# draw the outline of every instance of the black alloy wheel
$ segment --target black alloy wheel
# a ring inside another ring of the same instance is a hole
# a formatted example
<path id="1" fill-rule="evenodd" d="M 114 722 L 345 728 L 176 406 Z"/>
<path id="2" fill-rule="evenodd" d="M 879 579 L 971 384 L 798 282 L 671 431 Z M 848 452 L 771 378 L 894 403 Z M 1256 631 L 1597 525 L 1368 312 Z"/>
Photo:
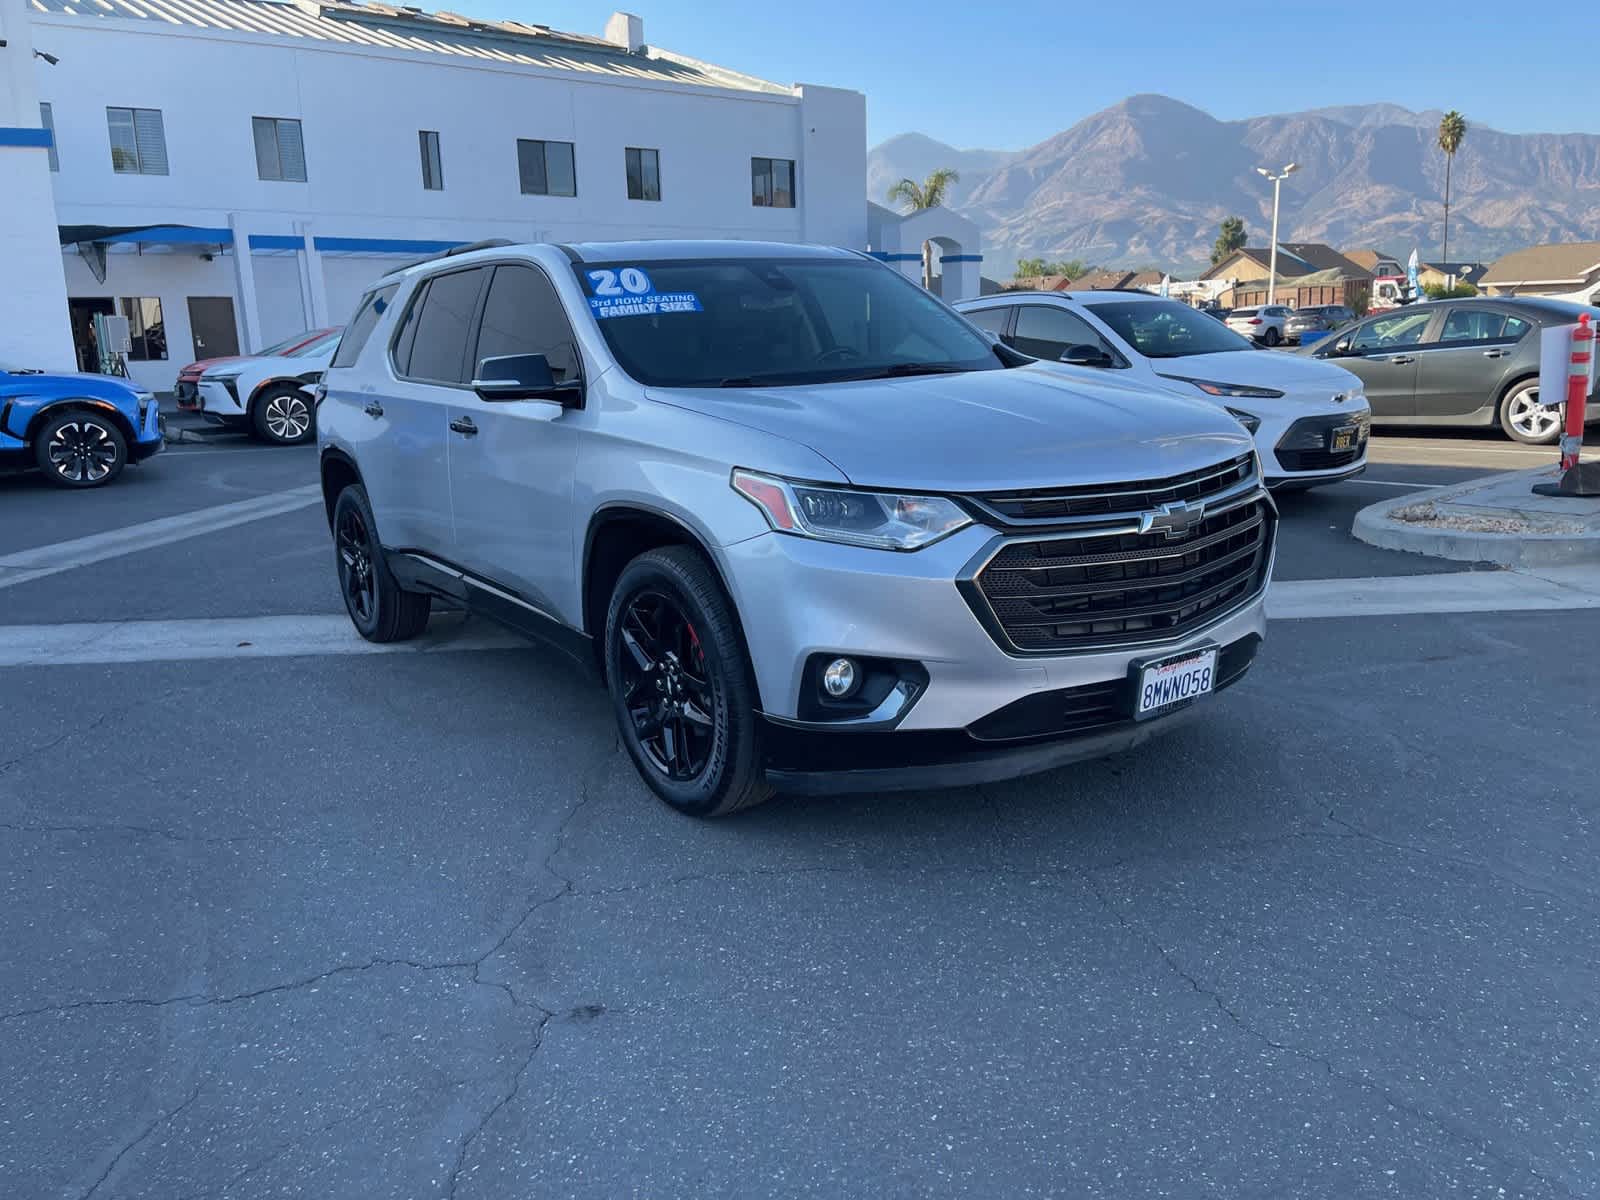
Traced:
<path id="1" fill-rule="evenodd" d="M 431 597 L 401 589 L 384 560 L 370 504 L 362 486 L 353 484 L 338 493 L 332 520 L 339 585 L 349 616 L 360 635 L 372 642 L 389 642 L 411 639 L 425 629 L 431 609 Z"/>
<path id="2" fill-rule="evenodd" d="M 120 474 L 127 461 L 127 443 L 122 433 L 110 419 L 95 413 L 73 410 L 47 421 L 35 439 L 34 450 L 38 465 L 58 485 L 75 488 L 93 488 L 109 483 Z"/>
<path id="3" fill-rule="evenodd" d="M 650 761 L 671 780 L 685 782 L 698 778 L 709 762 L 715 731 L 716 696 L 700 639 L 691 620 L 673 598 L 658 590 L 635 592 L 623 610 L 620 637 L 626 652 L 619 662 L 623 699 L 641 746 Z"/>
<path id="4" fill-rule="evenodd" d="M 377 586 L 373 563 L 374 547 L 371 535 L 360 507 L 349 504 L 340 511 L 336 531 L 336 539 L 341 590 L 351 618 L 359 628 L 372 624 L 377 610 Z"/>
<path id="5" fill-rule="evenodd" d="M 621 739 L 644 782 L 667 804 L 685 814 L 703 817 L 724 815 L 759 803 L 773 795 L 764 772 L 757 691 L 736 614 L 715 570 L 699 551 L 679 544 L 645 552 L 626 565 L 614 586 L 604 626 L 604 667 Z"/>

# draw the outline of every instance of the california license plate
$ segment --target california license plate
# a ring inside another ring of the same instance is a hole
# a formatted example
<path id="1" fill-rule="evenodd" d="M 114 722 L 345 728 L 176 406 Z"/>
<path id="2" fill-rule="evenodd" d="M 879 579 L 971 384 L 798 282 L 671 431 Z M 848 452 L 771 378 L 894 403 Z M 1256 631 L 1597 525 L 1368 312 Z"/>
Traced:
<path id="1" fill-rule="evenodd" d="M 1358 431 L 1357 427 L 1353 426 L 1334 428 L 1330 433 L 1329 440 L 1329 451 L 1339 451 L 1348 450 L 1354 447 Z"/>
<path id="2" fill-rule="evenodd" d="M 1214 690 L 1217 656 L 1216 648 L 1213 647 L 1159 660 L 1144 662 L 1136 665 L 1135 720 L 1142 720 L 1163 715 L 1209 694 Z"/>

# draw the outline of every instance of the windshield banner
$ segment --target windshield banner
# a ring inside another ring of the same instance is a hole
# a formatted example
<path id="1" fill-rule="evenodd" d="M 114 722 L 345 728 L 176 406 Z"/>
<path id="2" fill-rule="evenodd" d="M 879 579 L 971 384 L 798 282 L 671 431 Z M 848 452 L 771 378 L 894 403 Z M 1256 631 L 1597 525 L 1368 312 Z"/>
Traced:
<path id="1" fill-rule="evenodd" d="M 697 296 L 691 292 L 658 292 L 646 272 L 636 267 L 626 267 L 619 269 L 594 269 L 586 273 L 594 293 L 587 300 L 596 319 L 684 312 L 702 312 L 703 308 Z"/>

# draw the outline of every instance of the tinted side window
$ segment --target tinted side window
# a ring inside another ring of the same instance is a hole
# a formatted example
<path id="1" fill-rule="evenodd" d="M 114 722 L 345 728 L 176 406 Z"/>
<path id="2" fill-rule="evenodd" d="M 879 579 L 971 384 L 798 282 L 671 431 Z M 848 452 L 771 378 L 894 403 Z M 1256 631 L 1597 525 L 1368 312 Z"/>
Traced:
<path id="1" fill-rule="evenodd" d="M 1396 346 L 1406 346 L 1418 344 L 1432 316 L 1431 312 L 1425 311 L 1403 311 L 1397 314 L 1381 317 L 1367 323 L 1355 331 L 1352 341 L 1352 348 L 1359 350 L 1385 349 Z"/>
<path id="2" fill-rule="evenodd" d="M 1448 313 L 1439 339 L 1440 343 L 1470 342 L 1497 339 L 1502 335 L 1506 322 L 1505 315 L 1491 310 L 1456 308 Z"/>
<path id="3" fill-rule="evenodd" d="M 406 374 L 413 378 L 446 383 L 463 383 L 466 379 L 467 342 L 476 305 L 487 268 L 476 268 L 433 277 L 414 312 L 415 326 Z"/>
<path id="4" fill-rule="evenodd" d="M 496 267 L 485 303 L 473 366 L 477 367 L 486 358 L 520 354 L 545 354 L 558 383 L 575 379 L 579 372 L 579 360 L 570 324 L 553 285 L 539 269 L 527 266 L 502 266 Z"/>
<path id="5" fill-rule="evenodd" d="M 969 320 L 979 327 L 999 335 L 1004 334 L 1008 323 L 1011 310 L 1010 306 L 998 306 L 965 313 Z"/>
<path id="6" fill-rule="evenodd" d="M 330 366 L 336 368 L 354 365 L 377 323 L 392 302 L 399 286 L 395 284 L 367 293 L 363 298 L 354 316 L 346 326 Z"/>
<path id="7" fill-rule="evenodd" d="M 1080 317 L 1058 308 L 1035 305 L 1026 305 L 1019 308 L 1015 334 L 1011 342 L 1020 352 L 1051 361 L 1057 361 L 1070 346 L 1087 345 L 1106 350 L 1103 340 L 1095 329 Z"/>

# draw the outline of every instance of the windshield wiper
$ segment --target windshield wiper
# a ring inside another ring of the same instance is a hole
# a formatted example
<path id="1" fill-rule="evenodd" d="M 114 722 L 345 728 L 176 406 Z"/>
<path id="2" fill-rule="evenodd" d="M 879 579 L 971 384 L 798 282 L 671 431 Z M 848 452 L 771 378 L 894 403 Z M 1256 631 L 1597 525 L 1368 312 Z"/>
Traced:
<path id="1" fill-rule="evenodd" d="M 965 373 L 973 368 L 952 364 L 924 363 L 897 363 L 865 373 L 849 375 L 847 379 L 852 381 L 908 377 L 960 373 Z"/>

